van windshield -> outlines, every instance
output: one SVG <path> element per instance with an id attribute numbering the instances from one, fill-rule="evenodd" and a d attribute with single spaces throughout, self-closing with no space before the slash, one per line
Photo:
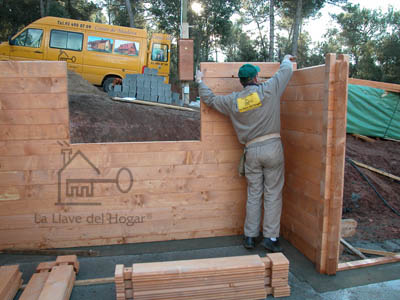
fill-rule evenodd
<path id="1" fill-rule="evenodd" d="M 29 28 L 21 33 L 21 34 L 14 39 L 14 45 L 21 46 L 37 48 L 39 48 L 41 45 L 42 38 L 43 34 L 43 30 L 39 29 L 37 29 Z"/>
<path id="2" fill-rule="evenodd" d="M 155 43 L 154 43 L 152 47 L 152 54 L 151 59 L 154 61 L 168 62 L 168 50 L 169 46 L 165 44 Z"/>

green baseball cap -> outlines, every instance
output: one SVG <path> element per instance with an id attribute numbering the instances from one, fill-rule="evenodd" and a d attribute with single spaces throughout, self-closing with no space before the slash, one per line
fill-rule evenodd
<path id="1" fill-rule="evenodd" d="M 239 68 L 238 77 L 241 78 L 253 78 L 257 76 L 258 72 L 260 72 L 260 68 L 257 66 L 250 64 L 245 64 Z"/>

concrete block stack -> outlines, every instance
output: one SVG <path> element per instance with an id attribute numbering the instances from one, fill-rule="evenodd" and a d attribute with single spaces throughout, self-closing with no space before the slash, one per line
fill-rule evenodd
<path id="1" fill-rule="evenodd" d="M 122 85 L 115 85 L 109 92 L 109 97 L 117 97 L 124 98 L 128 97 L 146 101 L 156 102 L 166 104 L 170 104 L 179 106 L 183 106 L 183 100 L 180 99 L 180 94 L 171 92 L 171 84 L 164 84 L 164 77 L 157 75 L 158 70 L 156 69 L 145 68 L 143 74 L 127 74 L 125 79 L 122 80 Z"/>

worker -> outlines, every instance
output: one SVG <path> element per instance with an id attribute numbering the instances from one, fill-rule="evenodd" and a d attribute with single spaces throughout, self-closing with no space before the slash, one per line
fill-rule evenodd
<path id="1" fill-rule="evenodd" d="M 245 64 L 239 68 L 238 76 L 243 87 L 240 92 L 234 92 L 228 95 L 215 95 L 202 81 L 203 74 L 199 69 L 196 73 L 196 81 L 199 85 L 199 94 L 201 99 L 205 104 L 230 117 L 232 123 L 237 135 L 239 142 L 245 145 L 243 158 L 245 175 L 247 180 L 247 193 L 246 216 L 244 227 L 244 247 L 250 249 L 254 248 L 258 239 L 260 230 L 262 197 L 264 193 L 263 247 L 271 252 L 281 252 L 282 248 L 279 241 L 280 223 L 282 204 L 282 190 L 284 183 L 284 162 L 283 149 L 280 137 L 280 99 L 292 75 L 294 56 L 286 55 L 283 60 L 278 71 L 268 80 L 262 83 L 258 83 L 258 75 L 260 68 L 251 64 Z"/>

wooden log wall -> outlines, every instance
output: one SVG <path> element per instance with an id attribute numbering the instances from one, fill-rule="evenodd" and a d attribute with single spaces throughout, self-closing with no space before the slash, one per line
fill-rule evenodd
<path id="1" fill-rule="evenodd" d="M 0 62 L 0 191 L 0 248 L 52 248 L 155 241 L 241 234 L 243 230 L 246 196 L 246 183 L 244 178 L 238 176 L 237 166 L 243 147 L 238 142 L 229 119 L 203 105 L 201 109 L 201 141 L 88 144 L 69 144 L 69 125 L 66 64 L 62 62 Z M 320 272 L 333 273 L 327 269 L 328 260 L 335 261 L 341 206 L 339 200 L 341 178 L 333 180 L 331 175 L 343 173 L 343 151 L 342 118 L 335 110 L 345 104 L 346 59 L 342 57 L 336 62 L 331 55 L 328 65 L 296 71 L 282 100 L 282 130 L 287 165 L 282 232 L 287 239 L 315 263 Z M 236 76 L 241 63 L 210 64 L 205 62 L 201 67 L 205 75 L 205 81 L 216 93 L 225 94 L 241 88 Z M 261 77 L 271 77 L 280 66 L 275 63 L 261 63 Z M 331 162 L 339 163 L 338 167 Z"/>
<path id="2" fill-rule="evenodd" d="M 51 248 L 154 241 L 241 234 L 245 213 L 246 181 L 238 176 L 237 164 L 241 154 L 241 147 L 226 119 L 204 107 L 202 111 L 202 141 L 89 144 L 69 144 L 69 124 L 66 65 L 62 62 L 0 62 L 0 166 L 0 248 Z"/>
<path id="3" fill-rule="evenodd" d="M 284 205 L 282 217 L 282 233 L 287 239 L 316 265 L 316 269 L 322 273 L 335 274 L 339 257 L 340 226 L 341 220 L 345 152 L 348 63 L 347 57 L 341 55 L 337 61 L 335 54 L 327 54 L 325 65 L 308 68 L 295 71 L 291 80 L 281 100 L 282 139 L 284 143 L 285 159 L 285 171 L 286 183 L 284 189 Z"/>
<path id="4" fill-rule="evenodd" d="M 315 264 L 318 271 L 322 273 L 332 274 L 336 273 L 339 256 L 340 225 L 341 219 L 343 184 L 347 96 L 348 60 L 346 56 L 339 56 L 337 61 L 334 53 L 326 56 L 326 64 L 310 68 L 295 70 L 292 78 L 281 100 L 281 117 L 282 129 L 281 134 L 284 145 L 285 159 L 285 184 L 283 198 L 284 203 L 283 208 L 281 228 L 282 235 L 288 240 Z M 205 77 L 204 81 L 217 94 L 224 94 L 240 90 L 241 86 L 236 77 L 237 71 L 241 64 L 211 64 L 203 63 L 202 67 Z M 261 68 L 261 77 L 270 77 L 277 70 L 266 64 L 258 64 Z M 266 72 L 266 68 L 273 73 Z"/>

